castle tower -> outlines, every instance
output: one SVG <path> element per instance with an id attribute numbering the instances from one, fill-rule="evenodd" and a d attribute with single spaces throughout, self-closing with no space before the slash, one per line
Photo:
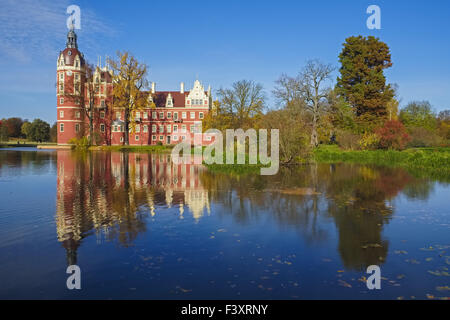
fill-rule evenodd
<path id="1" fill-rule="evenodd" d="M 74 30 L 70 29 L 67 36 L 66 48 L 60 52 L 57 61 L 57 127 L 57 140 L 58 144 L 67 144 L 71 138 L 82 136 L 84 129 L 84 92 L 85 70 L 85 62 L 83 54 L 78 49 L 77 40 L 77 36 Z"/>

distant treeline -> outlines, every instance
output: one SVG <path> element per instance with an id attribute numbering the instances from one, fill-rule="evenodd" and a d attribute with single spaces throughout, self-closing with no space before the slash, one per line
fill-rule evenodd
<path id="1" fill-rule="evenodd" d="M 46 122 L 40 119 L 35 119 L 31 122 L 26 119 L 23 119 L 19 117 L 13 117 L 6 119 L 4 118 L 0 120 L 0 141 L 8 141 L 12 139 L 25 139 L 29 141 L 38 142 L 56 142 L 57 128 L 56 122 L 52 127 Z"/>

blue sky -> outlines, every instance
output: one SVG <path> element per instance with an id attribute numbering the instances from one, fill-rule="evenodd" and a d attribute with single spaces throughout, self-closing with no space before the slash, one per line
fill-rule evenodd
<path id="1" fill-rule="evenodd" d="M 398 84 L 402 107 L 411 100 L 429 100 L 436 111 L 450 109 L 450 0 L 421 1 L 336 0 L 298 1 L 203 0 L 189 1 L 88 1 L 0 0 L 0 118 L 15 116 L 29 119 L 40 118 L 52 123 L 56 120 L 55 73 L 57 53 L 65 47 L 67 7 L 73 3 L 81 7 L 81 30 L 77 31 L 79 48 L 90 62 L 97 63 L 97 56 L 115 56 L 116 50 L 127 50 L 149 66 L 149 80 L 157 82 L 157 90 L 178 90 L 181 80 L 190 88 L 197 76 L 205 86 L 211 85 L 213 90 L 229 86 L 235 81 L 243 79 L 253 80 L 263 84 L 269 99 L 276 79 L 283 73 L 295 76 L 308 59 L 318 59 L 338 67 L 338 56 L 345 38 L 354 35 L 375 35 L 390 46 L 394 65 L 386 73 L 388 82 Z M 366 9 L 371 3 L 381 7 L 381 30 L 368 30 Z M 269 100 L 270 107 L 274 106 L 273 98 Z"/>

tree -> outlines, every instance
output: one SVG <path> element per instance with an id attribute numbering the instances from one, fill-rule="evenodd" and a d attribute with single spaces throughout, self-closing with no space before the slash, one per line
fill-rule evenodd
<path id="1" fill-rule="evenodd" d="M 34 119 L 32 123 L 31 124 L 30 133 L 30 137 L 32 141 L 42 142 L 43 141 L 48 141 L 50 137 L 50 125 L 46 122 L 40 119 Z"/>
<path id="2" fill-rule="evenodd" d="M 310 151 L 308 139 L 308 134 L 306 128 L 307 125 L 304 120 L 300 112 L 294 112 L 286 107 L 280 110 L 271 111 L 264 115 L 261 120 L 262 127 L 268 129 L 279 129 L 279 141 L 280 163 L 286 165 L 290 164 L 296 161 L 298 157 L 303 159 L 307 157 Z"/>
<path id="3" fill-rule="evenodd" d="M 392 66 L 390 50 L 387 44 L 372 36 L 367 37 L 359 36 L 353 36 L 346 39 L 346 41 L 343 45 L 343 49 L 339 56 L 339 60 L 341 64 L 340 75 L 337 80 L 337 88 L 340 95 L 354 108 L 359 121 L 367 127 L 385 120 L 388 116 L 387 105 L 394 95 L 394 91 L 390 85 L 386 85 L 386 79 L 383 73 L 384 70 Z"/>
<path id="4" fill-rule="evenodd" d="M 408 128 L 415 127 L 421 127 L 430 130 L 436 129 L 437 122 L 436 121 L 436 116 L 433 111 L 431 104 L 427 101 L 414 101 L 409 103 L 405 108 L 401 109 L 399 117 L 400 121 Z"/>
<path id="5" fill-rule="evenodd" d="M 22 125 L 21 130 L 22 135 L 23 135 L 28 139 L 30 139 L 31 135 L 31 128 L 32 126 L 30 122 L 28 121 L 24 121 Z"/>
<path id="6" fill-rule="evenodd" d="M 445 110 L 440 112 L 437 119 L 438 119 L 438 130 L 439 134 L 442 138 L 446 140 L 447 144 L 450 142 L 450 110 Z"/>
<path id="7" fill-rule="evenodd" d="M 319 122 L 328 105 L 327 99 L 329 94 L 330 89 L 324 86 L 324 82 L 329 79 L 331 74 L 334 69 L 331 65 L 323 64 L 317 60 L 309 60 L 297 77 L 293 78 L 283 74 L 276 82 L 276 86 L 273 92 L 278 102 L 283 103 L 286 108 L 290 110 L 301 110 L 305 117 L 309 115 L 311 127 L 310 144 L 315 148 L 319 143 L 318 132 Z"/>
<path id="8" fill-rule="evenodd" d="M 0 141 L 7 141 L 9 136 L 8 137 L 8 132 L 7 128 L 5 124 L 6 123 L 6 119 L 2 119 L 0 122 Z"/>
<path id="9" fill-rule="evenodd" d="M 398 114 L 399 108 L 398 110 L 399 105 L 399 101 L 397 99 L 393 98 L 387 103 L 386 107 L 389 121 L 390 120 L 398 120 Z"/>
<path id="10" fill-rule="evenodd" d="M 142 110 L 147 104 L 147 98 L 140 92 L 148 87 L 148 82 L 146 78 L 147 74 L 147 66 L 138 62 L 134 57 L 127 52 L 123 53 L 118 52 L 118 61 L 111 61 L 111 66 L 113 70 L 114 87 L 113 90 L 113 108 L 121 110 L 124 110 L 125 136 L 124 144 L 129 145 L 129 131 L 134 132 L 135 120 L 132 114 L 136 111 Z"/>
<path id="11" fill-rule="evenodd" d="M 300 92 L 305 104 L 312 116 L 311 123 L 312 128 L 311 131 L 311 146 L 315 147 L 319 144 L 318 135 L 318 125 L 321 115 L 327 104 L 327 98 L 330 88 L 323 88 L 323 83 L 330 78 L 331 74 L 334 69 L 331 65 L 327 65 L 323 64 L 317 60 L 310 60 L 299 74 Z"/>
<path id="12" fill-rule="evenodd" d="M 93 122 L 95 114 L 95 98 L 99 91 L 99 78 L 95 79 L 96 68 L 91 64 L 86 63 L 85 68 L 85 82 L 84 84 L 85 88 L 85 92 L 87 96 L 87 108 L 84 108 L 85 112 L 85 116 L 89 119 L 89 145 L 92 145 L 93 139 L 93 134 L 94 126 Z"/>
<path id="13" fill-rule="evenodd" d="M 222 108 L 222 112 L 230 118 L 230 125 L 234 128 L 240 128 L 244 129 L 254 127 L 260 117 L 265 106 L 265 96 L 262 85 L 256 83 L 248 80 L 243 80 L 233 83 L 231 89 L 219 89 L 217 93 L 218 95 L 220 106 Z"/>
<path id="14" fill-rule="evenodd" d="M 21 129 L 23 121 L 21 118 L 17 117 L 13 117 L 5 120 L 5 124 L 4 124 L 7 130 L 8 137 L 10 137 L 19 138 L 21 135 Z"/>
<path id="15" fill-rule="evenodd" d="M 57 122 L 55 122 L 50 129 L 50 141 L 53 142 L 57 142 Z"/>
<path id="16" fill-rule="evenodd" d="M 202 127 L 204 131 L 211 129 L 216 129 L 224 132 L 228 128 L 232 128 L 232 115 L 227 112 L 227 111 L 218 100 L 215 100 L 211 109 L 206 115 L 203 121 Z"/>

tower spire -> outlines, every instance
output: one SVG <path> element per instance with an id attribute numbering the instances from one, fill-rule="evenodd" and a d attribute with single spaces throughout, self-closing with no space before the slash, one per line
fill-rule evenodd
<path id="1" fill-rule="evenodd" d="M 72 24 L 70 29 L 67 35 L 67 40 L 66 47 L 69 48 L 78 48 L 77 43 L 77 36 L 74 30 L 74 25 Z"/>

